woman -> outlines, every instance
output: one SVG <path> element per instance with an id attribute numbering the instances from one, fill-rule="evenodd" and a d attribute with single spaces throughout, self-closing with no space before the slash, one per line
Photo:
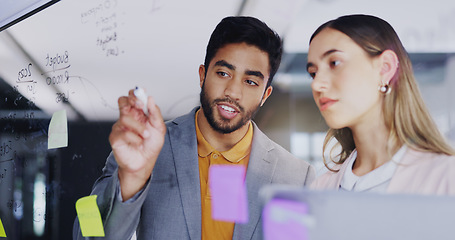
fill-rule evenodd
<path id="1" fill-rule="evenodd" d="M 323 153 L 333 138 L 337 140 L 341 150 L 337 156 L 330 155 L 331 164 L 324 158 L 324 163 L 331 170 L 322 175 L 312 184 L 312 188 L 395 193 L 455 195 L 455 152 L 438 131 L 427 110 L 422 99 L 415 80 L 410 60 L 395 31 L 387 22 L 377 17 L 365 15 L 347 15 L 330 21 L 320 26 L 311 37 L 309 49 L 307 70 L 313 79 L 312 88 L 314 99 L 326 122 L 330 128 L 324 142 Z"/>

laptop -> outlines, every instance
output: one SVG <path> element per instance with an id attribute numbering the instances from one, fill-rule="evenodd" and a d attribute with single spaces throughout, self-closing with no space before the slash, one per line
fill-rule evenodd
<path id="1" fill-rule="evenodd" d="M 278 239 L 340 240 L 441 240 L 455 240 L 455 197 L 443 196 L 433 196 L 394 194 L 360 193 L 337 191 L 319 191 L 281 185 L 270 185 L 261 189 L 260 196 L 263 206 L 263 239 L 268 240 Z"/>

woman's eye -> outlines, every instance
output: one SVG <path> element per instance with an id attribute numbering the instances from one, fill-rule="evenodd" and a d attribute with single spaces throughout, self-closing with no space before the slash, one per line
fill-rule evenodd
<path id="1" fill-rule="evenodd" d="M 314 79 L 316 75 L 316 72 L 308 72 L 312 79 L 313 78 Z"/>
<path id="2" fill-rule="evenodd" d="M 313 66 L 311 66 L 307 68 L 307 71 L 310 76 L 310 77 L 314 79 L 316 75 L 317 68 Z"/>
<path id="3" fill-rule="evenodd" d="M 336 61 L 331 61 L 330 65 L 331 64 L 333 66 L 337 66 L 341 63 L 340 62 L 339 60 L 334 60 Z"/>

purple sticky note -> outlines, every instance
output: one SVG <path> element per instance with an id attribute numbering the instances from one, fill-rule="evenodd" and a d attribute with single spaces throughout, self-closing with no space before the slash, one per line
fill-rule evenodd
<path id="1" fill-rule="evenodd" d="M 264 207 L 263 214 L 263 222 L 264 240 L 274 240 L 278 239 L 283 240 L 293 240 L 295 239 L 304 240 L 308 239 L 308 233 L 307 228 L 309 220 L 308 212 L 308 208 L 305 203 L 281 199 L 273 199 Z"/>
<path id="2" fill-rule="evenodd" d="M 215 220 L 240 223 L 248 223 L 248 209 L 246 188 L 244 179 L 246 170 L 244 166 L 228 165 L 212 165 L 209 169 L 209 186 L 211 195 L 212 217 Z"/>

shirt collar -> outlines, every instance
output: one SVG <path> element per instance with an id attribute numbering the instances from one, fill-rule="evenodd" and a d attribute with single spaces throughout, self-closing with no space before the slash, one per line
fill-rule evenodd
<path id="1" fill-rule="evenodd" d="M 238 162 L 244 158 L 249 154 L 252 141 L 253 133 L 253 126 L 250 120 L 248 130 L 244 137 L 230 149 L 226 151 L 219 153 L 226 159 L 231 162 Z M 206 157 L 213 152 L 216 151 L 205 139 L 202 134 L 199 128 L 197 119 L 198 113 L 200 109 L 195 114 L 196 129 L 198 149 L 198 155 L 201 157 Z"/>
<path id="2" fill-rule="evenodd" d="M 392 160 L 386 163 L 363 176 L 358 176 L 353 173 L 352 170 L 353 165 L 357 156 L 357 152 L 358 151 L 354 150 L 351 155 L 346 161 L 349 161 L 341 183 L 341 188 L 345 189 L 349 191 L 365 191 L 369 189 L 373 189 L 378 186 L 387 182 L 390 181 L 394 174 L 397 167 L 404 155 L 406 151 L 407 147 L 404 145 L 393 155 Z"/>

